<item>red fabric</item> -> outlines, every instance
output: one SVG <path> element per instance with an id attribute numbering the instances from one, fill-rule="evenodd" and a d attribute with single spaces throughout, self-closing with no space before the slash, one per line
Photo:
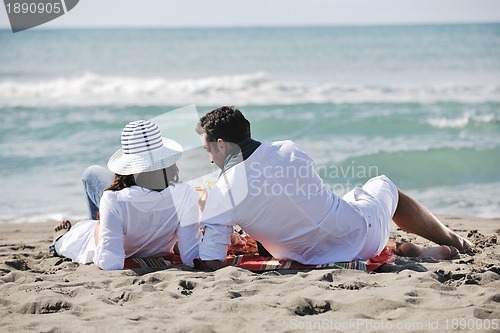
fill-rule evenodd
<path id="1" fill-rule="evenodd" d="M 377 269 L 381 266 L 385 264 L 389 264 L 393 265 L 394 264 L 396 255 L 394 254 L 393 249 L 387 246 L 378 254 L 378 255 L 366 261 L 366 265 L 367 271 L 373 271 Z"/>
<path id="2" fill-rule="evenodd" d="M 371 271 L 375 270 L 384 264 L 393 264 L 395 260 L 395 255 L 390 247 L 385 247 L 380 254 L 366 261 L 356 260 L 350 262 L 330 263 L 319 265 L 304 265 L 295 261 L 287 260 L 280 260 L 269 257 L 264 257 L 251 253 L 246 253 L 242 254 L 243 250 L 239 246 L 237 250 L 231 248 L 229 253 L 241 253 L 237 255 L 231 255 L 226 258 L 226 264 L 229 265 L 246 269 L 256 272 L 281 269 L 289 269 L 304 270 L 328 268 L 353 269 Z M 124 269 L 143 268 L 166 268 L 183 265 L 179 255 L 174 254 L 170 254 L 162 257 L 140 258 L 126 258 Z M 255 251 L 250 245 L 250 252 Z"/>

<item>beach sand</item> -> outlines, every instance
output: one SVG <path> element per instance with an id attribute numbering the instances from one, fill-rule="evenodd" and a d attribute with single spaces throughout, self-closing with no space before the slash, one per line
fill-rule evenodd
<path id="1" fill-rule="evenodd" d="M 432 331 L 436 332 L 481 331 L 500 331 L 500 248 L 498 244 L 500 219 L 484 219 L 472 217 L 440 216 L 443 222 L 461 235 L 467 236 L 477 245 L 477 253 L 473 256 L 461 254 L 460 258 L 450 261 L 418 260 L 398 257 L 395 272 L 369 274 L 361 271 L 326 269 L 302 271 L 277 271 L 257 274 L 240 268 L 228 267 L 215 272 L 202 272 L 186 267 L 157 270 L 144 269 L 115 271 L 100 271 L 93 265 L 79 265 L 63 259 L 48 257 L 47 248 L 52 238 L 52 223 L 34 224 L 0 224 L 0 332 L 89 332 L 118 330 L 122 332 L 300 332 L 306 331 L 345 332 L 355 331 L 378 332 L 413 332 Z M 392 234 L 394 240 L 410 240 L 422 244 L 428 244 L 424 239 L 411 236 L 394 228 Z"/>

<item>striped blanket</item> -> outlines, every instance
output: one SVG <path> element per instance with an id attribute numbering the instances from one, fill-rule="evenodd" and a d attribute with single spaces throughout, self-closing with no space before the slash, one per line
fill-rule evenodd
<path id="1" fill-rule="evenodd" d="M 367 271 L 372 271 L 378 268 L 384 264 L 393 264 L 395 259 L 395 255 L 390 247 L 386 247 L 380 254 L 375 257 L 368 260 L 355 260 L 347 262 L 341 262 L 329 263 L 318 265 L 304 265 L 292 260 L 286 260 L 269 257 L 264 257 L 254 254 L 245 254 L 229 255 L 226 259 L 226 265 L 231 266 L 238 267 L 250 270 L 250 271 L 259 272 L 274 270 L 306 270 L 327 268 L 348 269 Z M 145 268 L 153 268 L 160 269 L 178 266 L 183 264 L 179 256 L 175 254 L 171 254 L 160 257 L 142 258 L 126 258 L 124 269 Z"/>

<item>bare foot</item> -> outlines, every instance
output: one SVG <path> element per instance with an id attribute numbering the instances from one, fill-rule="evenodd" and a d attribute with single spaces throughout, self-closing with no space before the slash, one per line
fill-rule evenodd
<path id="1" fill-rule="evenodd" d="M 473 249 L 474 245 L 471 241 L 467 240 L 466 238 L 460 237 L 461 239 L 461 248 L 457 248 L 460 252 L 465 253 L 470 255 L 474 255 L 475 254 Z"/>
<path id="2" fill-rule="evenodd" d="M 65 234 L 71 229 L 71 222 L 67 220 L 60 222 L 54 226 L 54 240 L 56 240 L 58 239 Z"/>
<path id="3" fill-rule="evenodd" d="M 458 251 L 455 247 L 443 245 L 430 247 L 425 247 L 417 245 L 410 243 L 403 243 L 397 247 L 399 254 L 403 256 L 410 257 L 431 258 L 441 260 L 449 260 L 454 258 L 458 255 Z"/>

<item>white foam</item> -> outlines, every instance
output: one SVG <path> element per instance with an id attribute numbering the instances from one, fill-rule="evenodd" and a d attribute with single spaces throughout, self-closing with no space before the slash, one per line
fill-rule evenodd
<path id="1" fill-rule="evenodd" d="M 56 223 L 65 220 L 76 221 L 80 221 L 86 218 L 86 217 L 80 214 L 77 214 L 69 216 L 65 214 L 59 213 L 31 213 L 33 214 L 17 215 L 9 214 L 5 214 L 0 216 L 0 223 L 10 223 L 14 224 L 25 223 L 38 223 L 51 222 Z"/>
<path id="2" fill-rule="evenodd" d="M 75 77 L 20 81 L 10 80 L 0 81 L 0 106 L 47 106 L 70 105 L 80 106 L 97 105 L 184 105 L 194 103 L 200 105 L 218 105 L 226 103 L 241 105 L 262 105 L 308 103 L 416 102 L 427 103 L 440 101 L 479 102 L 489 101 L 500 102 L 500 85 L 433 84 L 429 85 L 352 85 L 348 84 L 277 81 L 268 78 L 265 73 L 260 73 L 178 80 L 157 77 L 153 78 L 106 76 L 88 73 Z M 441 126 L 437 119 L 436 126 Z"/>
<path id="3" fill-rule="evenodd" d="M 432 118 L 427 121 L 432 126 L 438 128 L 463 128 L 472 123 L 477 123 L 481 124 L 492 123 L 500 121 L 494 114 L 488 114 L 478 115 L 473 112 L 464 112 L 461 116 L 457 117 L 449 118 L 444 117 Z"/>

